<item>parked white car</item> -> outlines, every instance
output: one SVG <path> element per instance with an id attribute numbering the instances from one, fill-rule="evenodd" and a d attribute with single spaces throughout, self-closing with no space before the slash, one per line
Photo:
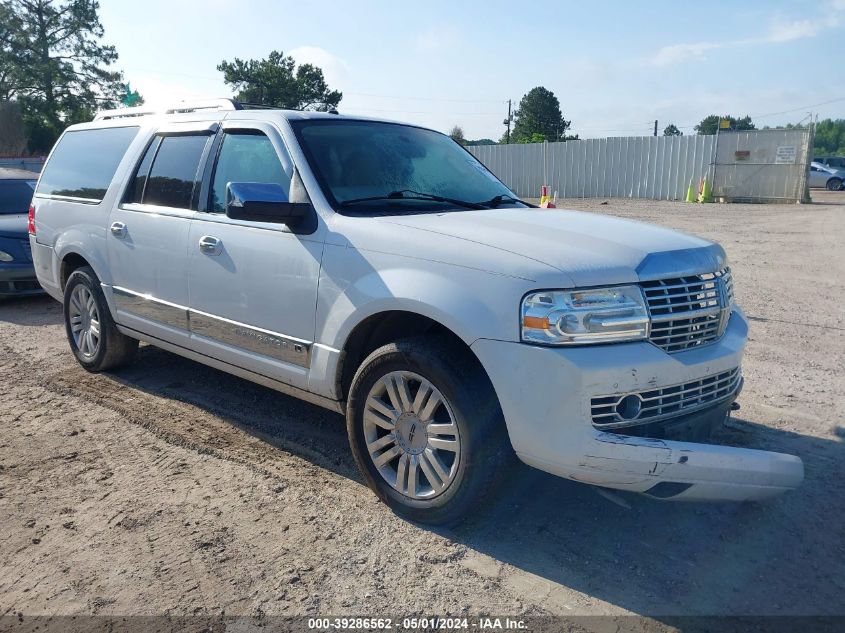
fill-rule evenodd
<path id="1" fill-rule="evenodd" d="M 799 486 L 804 465 L 796 456 L 706 443 L 712 431 L 722 425 L 742 387 L 741 361 L 749 325 L 733 298 L 731 273 L 720 245 L 671 230 L 596 214 L 529 208 L 466 150 L 441 133 L 414 126 L 327 113 L 243 109 L 236 102 L 222 101 L 182 106 L 165 114 L 133 109 L 105 112 L 64 132 L 46 163 L 30 210 L 32 250 L 40 284 L 63 305 L 69 344 L 79 363 L 91 372 L 111 369 L 132 359 L 140 340 L 345 414 L 351 449 L 369 487 L 396 511 L 415 520 L 440 523 L 458 520 L 505 476 L 514 454 L 529 465 L 572 480 L 669 499 L 759 500 Z"/>
<path id="2" fill-rule="evenodd" d="M 845 181 L 845 170 L 836 169 L 817 162 L 812 162 L 810 166 L 809 179 L 809 186 L 816 188 L 825 188 L 831 191 L 838 191 L 842 189 Z"/>

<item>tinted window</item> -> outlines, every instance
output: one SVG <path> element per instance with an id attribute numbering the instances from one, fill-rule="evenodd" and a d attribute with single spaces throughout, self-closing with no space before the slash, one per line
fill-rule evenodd
<path id="1" fill-rule="evenodd" d="M 160 137 L 155 137 L 148 147 L 131 183 L 127 191 L 125 200 L 128 202 L 141 203 L 147 178 L 154 157 L 158 148 L 160 141 Z"/>
<path id="2" fill-rule="evenodd" d="M 104 196 L 122 158 L 138 131 L 137 126 L 73 131 L 66 133 L 61 139 L 44 169 L 37 192 L 41 194 L 76 197 L 99 202 Z"/>
<path id="3" fill-rule="evenodd" d="M 0 214 L 8 214 L 27 213 L 32 199 L 36 181 L 18 180 L 0 180 Z"/>
<path id="4" fill-rule="evenodd" d="M 231 133 L 225 135 L 219 155 L 215 171 L 211 195 L 210 211 L 218 212 L 225 211 L 227 183 L 234 182 L 276 183 L 289 190 L 290 178 L 285 174 L 275 149 L 268 137 L 260 133 Z"/>
<path id="5" fill-rule="evenodd" d="M 499 195 L 514 195 L 475 158 L 447 136 L 433 131 L 404 125 L 374 122 L 315 120 L 292 123 L 313 170 L 329 198 L 336 206 L 346 201 L 373 196 L 385 196 L 393 192 L 408 190 L 469 201 L 485 201 Z M 370 206 L 385 206 L 377 201 Z M 406 201 L 417 206 L 417 201 Z M 395 199 L 390 204 L 400 204 Z"/>
<path id="6" fill-rule="evenodd" d="M 197 181 L 199 162 L 209 136 L 187 135 L 185 136 L 171 136 L 163 137 L 150 170 L 143 197 L 143 203 L 147 204 L 187 209 L 191 208 L 192 194 Z"/>

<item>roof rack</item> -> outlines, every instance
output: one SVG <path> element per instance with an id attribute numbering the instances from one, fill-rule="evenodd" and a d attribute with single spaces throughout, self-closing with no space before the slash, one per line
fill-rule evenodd
<path id="1" fill-rule="evenodd" d="M 204 110 L 215 111 L 230 111 L 243 109 L 242 105 L 233 99 L 227 98 L 220 98 L 216 99 L 182 101 L 176 105 L 163 108 L 151 108 L 142 106 L 102 110 L 97 113 L 93 120 L 96 121 L 138 117 L 161 114 L 175 114 L 196 112 Z"/>

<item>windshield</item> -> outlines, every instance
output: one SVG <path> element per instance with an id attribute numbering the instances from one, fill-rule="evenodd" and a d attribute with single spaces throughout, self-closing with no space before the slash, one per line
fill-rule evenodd
<path id="1" fill-rule="evenodd" d="M 18 214 L 27 213 L 33 197 L 36 181 L 24 180 L 0 180 L 0 214 Z"/>
<path id="2" fill-rule="evenodd" d="M 348 211 L 377 210 L 383 212 L 421 212 L 431 210 L 465 210 L 469 208 L 483 208 L 480 204 L 501 197 L 493 206 L 517 206 L 514 194 L 468 152 L 447 136 L 433 131 L 400 124 L 343 120 L 292 121 L 296 135 L 325 194 L 334 208 Z"/>

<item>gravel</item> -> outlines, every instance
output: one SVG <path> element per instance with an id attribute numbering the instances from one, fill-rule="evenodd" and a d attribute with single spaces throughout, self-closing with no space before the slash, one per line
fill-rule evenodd
<path id="1" fill-rule="evenodd" d="M 764 615 L 845 613 L 845 449 L 845 313 L 843 309 L 845 193 L 817 193 L 814 205 L 703 205 L 633 200 L 569 200 L 565 206 L 654 222 L 721 241 L 730 256 L 738 299 L 751 320 L 742 407 L 724 433 L 735 444 L 799 454 L 805 461 L 806 479 L 801 489 L 765 504 L 671 504 L 625 494 L 626 507 L 613 503 L 590 488 L 517 466 L 501 494 L 458 530 L 433 530 L 398 519 L 364 487 L 349 454 L 342 417 L 146 345 L 133 366 L 113 373 L 92 376 L 78 367 L 67 348 L 59 304 L 48 298 L 0 301 L 0 615 L 291 615 L 536 614 Z"/>

